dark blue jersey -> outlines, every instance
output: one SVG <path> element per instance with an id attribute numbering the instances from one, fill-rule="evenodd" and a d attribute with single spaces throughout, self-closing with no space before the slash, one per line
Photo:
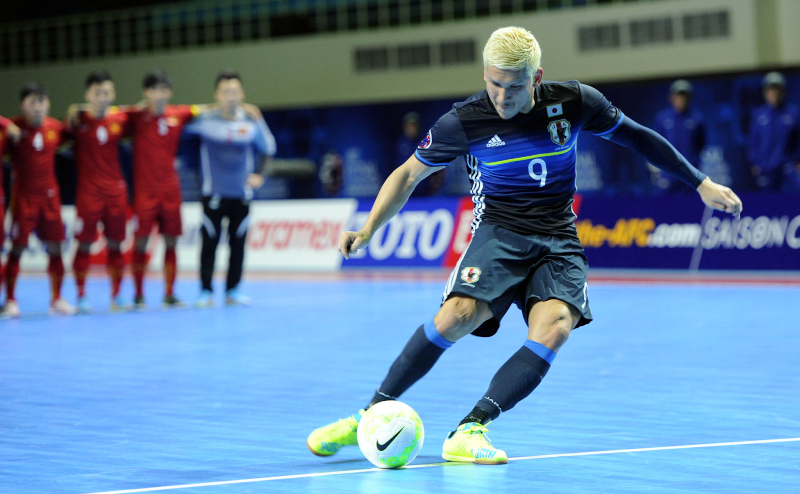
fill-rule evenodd
<path id="1" fill-rule="evenodd" d="M 535 89 L 535 104 L 529 112 L 504 120 L 499 116 L 485 91 L 477 93 L 465 101 L 457 104 L 433 126 L 415 153 L 416 158 L 430 166 L 445 166 L 460 156 L 465 156 L 472 185 L 475 219 L 472 232 L 482 223 L 495 224 L 521 234 L 544 234 L 577 238 L 572 207 L 573 196 L 576 191 L 576 145 L 579 133 L 583 128 L 598 135 L 611 134 L 623 120 L 623 114 L 595 89 L 575 81 L 564 82 L 544 82 Z"/>

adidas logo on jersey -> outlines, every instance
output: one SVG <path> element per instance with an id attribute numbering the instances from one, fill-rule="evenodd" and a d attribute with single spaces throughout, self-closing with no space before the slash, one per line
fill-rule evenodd
<path id="1" fill-rule="evenodd" d="M 499 135 L 496 135 L 490 139 L 486 146 L 487 147 L 495 147 L 504 146 L 506 143 L 497 136 Z"/>

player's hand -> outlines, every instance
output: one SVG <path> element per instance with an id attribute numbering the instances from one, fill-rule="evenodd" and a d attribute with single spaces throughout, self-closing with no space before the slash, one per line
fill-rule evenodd
<path id="1" fill-rule="evenodd" d="M 730 213 L 738 217 L 742 211 L 742 202 L 738 196 L 729 188 L 715 183 L 707 177 L 698 187 L 697 189 L 701 196 L 702 201 L 709 207 L 718 210 Z"/>
<path id="2" fill-rule="evenodd" d="M 9 123 L 6 129 L 6 133 L 9 138 L 14 144 L 18 143 L 21 137 L 21 132 L 18 126 L 13 123 Z"/>
<path id="3" fill-rule="evenodd" d="M 242 107 L 247 115 L 254 120 L 258 121 L 263 119 L 263 115 L 260 109 L 256 106 L 252 104 L 244 103 L 243 102 Z"/>
<path id="4" fill-rule="evenodd" d="M 370 239 L 370 235 L 363 231 L 355 232 L 348 231 L 340 233 L 339 241 L 339 250 L 345 258 L 349 260 L 350 254 L 355 252 L 360 249 L 365 248 L 369 243 Z"/>
<path id="5" fill-rule="evenodd" d="M 266 179 L 261 174 L 253 173 L 248 176 L 247 181 L 247 185 L 254 190 L 262 187 Z"/>
<path id="6" fill-rule="evenodd" d="M 71 104 L 68 108 L 66 117 L 66 121 L 68 129 L 72 129 L 76 127 L 79 123 L 79 116 L 81 109 L 80 105 L 76 104 Z"/>

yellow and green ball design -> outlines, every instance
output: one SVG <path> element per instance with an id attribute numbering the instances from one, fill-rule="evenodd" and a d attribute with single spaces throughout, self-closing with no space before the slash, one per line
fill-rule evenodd
<path id="1" fill-rule="evenodd" d="M 412 462 L 422 448 L 424 437 L 424 428 L 420 417 L 410 406 L 398 401 L 386 401 L 374 405 L 364 413 L 359 422 L 357 436 L 360 449 L 368 460 L 377 466 L 383 468 L 398 468 Z"/>

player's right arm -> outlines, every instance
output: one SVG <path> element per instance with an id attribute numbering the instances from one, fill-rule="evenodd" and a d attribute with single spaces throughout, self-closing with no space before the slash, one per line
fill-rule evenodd
<path id="1" fill-rule="evenodd" d="M 344 232 L 339 235 L 339 250 L 347 260 L 352 252 L 367 246 L 375 232 L 403 208 L 410 195 L 419 183 L 432 174 L 444 168 L 456 158 L 469 153 L 468 141 L 462 125 L 455 110 L 451 110 L 440 118 L 429 131 L 413 155 L 402 165 L 393 171 L 382 186 L 366 222 L 363 228 L 357 232 Z"/>
<path id="2" fill-rule="evenodd" d="M 446 167 L 444 166 L 431 166 L 423 164 L 413 154 L 405 163 L 393 171 L 382 186 L 363 228 L 357 232 L 348 231 L 340 233 L 339 244 L 339 249 L 345 258 L 349 259 L 350 254 L 368 245 L 374 233 L 400 211 L 417 185 L 423 180 L 435 172 Z"/>
<path id="3" fill-rule="evenodd" d="M 18 142 L 21 136 L 21 132 L 19 128 L 13 121 L 5 117 L 0 116 L 0 130 L 4 131 L 12 143 Z"/>

